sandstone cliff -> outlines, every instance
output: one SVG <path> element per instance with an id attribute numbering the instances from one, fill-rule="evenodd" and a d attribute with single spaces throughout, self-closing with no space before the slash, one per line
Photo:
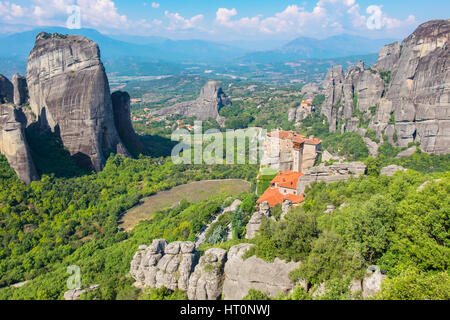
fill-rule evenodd
<path id="1" fill-rule="evenodd" d="M 219 82 L 213 81 L 209 81 L 201 90 L 200 96 L 195 101 L 182 102 L 162 109 L 154 112 L 154 114 L 163 115 L 173 115 L 178 114 L 187 117 L 195 117 L 199 120 L 207 120 L 211 118 L 222 124 L 224 123 L 224 119 L 220 117 L 218 112 L 222 107 L 231 105 L 231 102 L 222 89 Z"/>
<path id="2" fill-rule="evenodd" d="M 50 128 L 56 135 L 60 137 L 64 145 L 82 167 L 98 171 L 102 169 L 106 160 L 105 156 L 109 151 L 128 156 L 128 151 L 122 143 L 115 126 L 111 99 L 108 81 L 100 56 L 99 48 L 92 40 L 79 36 L 41 33 L 37 36 L 35 45 L 30 54 L 27 66 L 27 79 L 31 108 L 38 117 L 41 128 Z"/>
<path id="3" fill-rule="evenodd" d="M 335 132 L 339 127 L 343 131 L 357 131 L 358 126 L 375 130 L 379 140 L 386 136 L 390 142 L 400 147 L 406 147 L 411 142 L 419 142 L 423 151 L 438 154 L 444 154 L 450 152 L 450 70 L 448 66 L 450 62 L 449 40 L 450 30 L 450 20 L 438 20 L 425 23 L 400 44 L 394 43 L 386 46 L 380 50 L 378 62 L 371 68 L 367 68 L 363 63 L 348 68 L 344 73 L 341 66 L 335 66 L 329 70 L 324 83 L 326 97 L 321 112 L 329 119 L 330 131 Z"/>

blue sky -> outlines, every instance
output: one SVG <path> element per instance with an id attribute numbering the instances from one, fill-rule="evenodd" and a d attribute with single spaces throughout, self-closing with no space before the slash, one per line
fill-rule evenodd
<path id="1" fill-rule="evenodd" d="M 287 40 L 300 36 L 306 36 L 320 38 L 343 33 L 356 34 L 376 38 L 403 38 L 414 30 L 419 24 L 432 19 L 447 19 L 450 11 L 450 1 L 446 0 L 421 1 L 417 0 L 377 0 L 315 0 L 305 1 L 283 0 L 229 0 L 225 1 L 213 0 L 157 0 L 153 1 L 135 0 L 9 0 L 0 2 L 0 33 L 15 32 L 43 26 L 66 26 L 67 20 L 73 9 L 68 9 L 75 5 L 80 9 L 80 27 L 93 28 L 107 34 L 119 34 L 164 36 L 176 39 L 203 39 L 220 41 L 237 40 Z"/>

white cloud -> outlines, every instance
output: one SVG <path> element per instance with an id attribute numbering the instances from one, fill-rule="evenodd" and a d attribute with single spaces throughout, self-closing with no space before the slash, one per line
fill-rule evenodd
<path id="1" fill-rule="evenodd" d="M 168 17 L 169 21 L 169 26 L 166 28 L 169 30 L 181 30 L 192 29 L 200 26 L 200 24 L 203 20 L 204 16 L 201 14 L 194 16 L 193 17 L 189 19 L 185 18 L 178 13 L 170 13 L 167 9 L 164 13 L 167 19 Z"/>
<path id="2" fill-rule="evenodd" d="M 279 34 L 285 36 L 301 35 L 318 36 L 324 36 L 346 32 L 349 33 L 373 31 L 384 29 L 399 29 L 413 26 L 416 22 L 414 16 L 410 16 L 404 21 L 389 17 L 383 13 L 380 6 L 369 6 L 366 11 L 368 16 L 360 13 L 360 5 L 354 0 L 319 0 L 311 11 L 307 11 L 302 7 L 295 5 L 289 5 L 281 12 L 276 13 L 272 16 L 262 18 L 260 15 L 252 17 L 244 17 L 236 20 L 238 13 L 236 9 L 219 8 L 216 13 L 216 17 L 215 22 L 217 26 L 243 31 L 247 28 L 257 32 L 268 34 Z"/>
<path id="3" fill-rule="evenodd" d="M 24 8 L 19 5 L 14 4 L 7 1 L 6 2 L 0 1 L 0 21 L 4 20 L 5 21 L 9 22 L 13 21 L 18 18 L 20 18 L 24 16 L 26 11 Z"/>
<path id="4" fill-rule="evenodd" d="M 159 8 L 160 6 L 160 4 L 156 2 L 152 2 L 151 6 L 154 8 Z"/>

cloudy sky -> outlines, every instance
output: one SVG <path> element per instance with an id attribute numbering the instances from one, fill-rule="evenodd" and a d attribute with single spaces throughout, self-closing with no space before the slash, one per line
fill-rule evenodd
<path id="1" fill-rule="evenodd" d="M 175 39 L 242 40 L 286 40 L 301 36 L 321 38 L 342 33 L 356 34 L 376 38 L 401 38 L 412 32 L 419 24 L 432 19 L 447 19 L 450 11 L 450 1 L 446 0 L 314 0 L 306 1 L 284 0 L 161 0 L 157 1 L 127 0 L 9 0 L 0 2 L 0 33 L 8 33 L 22 31 L 45 26 L 63 26 L 93 28 L 108 34 L 148 35 L 169 37 Z M 76 19 L 79 11 L 81 19 Z"/>

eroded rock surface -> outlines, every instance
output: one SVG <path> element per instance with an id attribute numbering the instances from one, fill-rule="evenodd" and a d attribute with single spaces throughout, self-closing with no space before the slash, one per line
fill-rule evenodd
<path id="1" fill-rule="evenodd" d="M 135 285 L 139 287 L 148 286 L 154 288 L 165 287 L 172 290 L 180 289 L 184 291 L 188 290 L 189 277 L 193 271 L 198 259 L 198 254 L 195 250 L 195 245 L 191 242 L 183 242 L 179 241 L 168 244 L 166 240 L 162 239 L 155 239 L 150 246 L 141 246 L 134 256 L 130 266 L 130 272 L 132 276 L 136 281 Z"/>
<path id="2" fill-rule="evenodd" d="M 129 151 L 136 155 L 142 154 L 146 154 L 146 149 L 136 133 L 133 128 L 130 116 L 130 97 L 127 92 L 117 91 L 112 94 L 112 106 L 114 114 L 114 121 L 119 135 L 122 141 L 125 145 Z"/>
<path id="3" fill-rule="evenodd" d="M 12 82 L 14 90 L 14 104 L 18 106 L 19 106 L 27 102 L 28 98 L 28 92 L 26 78 L 18 74 L 14 74 L 12 80 Z"/>
<path id="4" fill-rule="evenodd" d="M 352 177 L 358 177 L 366 173 L 366 165 L 361 162 L 343 162 L 341 163 L 337 163 L 327 166 L 323 164 L 316 167 L 313 167 L 307 170 L 304 175 L 300 177 L 297 187 L 298 194 L 304 193 L 305 189 L 310 185 L 315 182 L 321 182 L 330 183 L 349 179 Z"/>
<path id="5" fill-rule="evenodd" d="M 263 219 L 271 217 L 269 202 L 264 202 L 259 205 L 259 210 L 253 214 L 251 218 L 246 226 L 246 234 L 245 238 L 247 239 L 251 239 L 255 237 L 257 233 L 260 228 L 261 223 Z"/>
<path id="6" fill-rule="evenodd" d="M 380 50 L 378 62 L 371 68 L 365 67 L 363 63 L 348 68 L 344 73 L 341 66 L 335 66 L 329 70 L 324 82 L 325 100 L 322 106 L 322 113 L 328 118 L 330 131 L 334 133 L 339 123 L 343 131 L 355 131 L 361 120 L 368 123 L 369 128 L 375 130 L 380 141 L 386 135 L 390 143 L 400 147 L 405 147 L 412 142 L 419 142 L 422 150 L 429 153 L 445 154 L 450 152 L 450 71 L 448 67 L 450 60 L 449 42 L 450 28 L 450 20 L 435 20 L 420 25 L 401 45 L 397 42 L 386 46 Z"/>
<path id="7" fill-rule="evenodd" d="M 35 45 L 30 54 L 27 66 L 27 81 L 30 99 L 30 105 L 42 128 L 49 128 L 60 138 L 65 146 L 81 167 L 98 171 L 102 169 L 106 160 L 105 156 L 108 152 L 112 152 L 124 155 L 129 155 L 118 134 L 114 122 L 112 105 L 108 81 L 101 59 L 98 45 L 89 39 L 80 36 L 40 33 L 36 39 Z"/>
<path id="8" fill-rule="evenodd" d="M 200 96 L 196 100 L 178 103 L 174 105 L 154 112 L 154 114 L 163 115 L 172 115 L 176 114 L 188 117 L 195 117 L 199 120 L 207 120 L 211 118 L 222 124 L 224 123 L 224 119 L 220 117 L 218 112 L 220 108 L 231 105 L 231 102 L 222 89 L 220 83 L 216 81 L 209 81 L 201 90 Z"/>
<path id="9" fill-rule="evenodd" d="M 25 136 L 23 119 L 24 115 L 20 109 L 11 104 L 4 104 L 0 106 L 0 153 L 5 155 L 10 165 L 15 171 L 20 180 L 28 184 L 33 181 L 39 179 L 33 162 Z"/>
<path id="10" fill-rule="evenodd" d="M 396 165 L 390 165 L 386 167 L 382 167 L 380 175 L 393 176 L 396 172 L 400 171 L 404 171 L 408 170 L 404 168 L 404 167 Z"/>
<path id="11" fill-rule="evenodd" d="M 224 267 L 227 256 L 227 251 L 219 248 L 213 248 L 206 251 L 204 255 L 200 259 L 199 263 L 195 268 L 194 273 L 190 276 L 188 289 L 187 293 L 190 300 L 216 300 L 221 297 L 222 293 Z"/>
<path id="12" fill-rule="evenodd" d="M 0 74 L 0 103 L 8 103 L 6 102 L 12 103 L 13 101 L 14 93 L 14 89 L 12 84 L 9 79 L 4 76 Z"/>
<path id="13" fill-rule="evenodd" d="M 247 295 L 249 290 L 253 289 L 261 291 L 271 297 L 275 297 L 282 293 L 289 293 L 294 287 L 288 276 L 291 271 L 298 268 L 299 264 L 292 262 L 288 263 L 276 258 L 274 262 L 270 263 L 254 256 L 244 260 L 242 257 L 246 251 L 252 247 L 252 244 L 241 244 L 231 247 L 228 254 L 228 259 L 225 265 L 225 279 L 223 287 L 223 295 L 225 300 L 238 300 Z"/>

